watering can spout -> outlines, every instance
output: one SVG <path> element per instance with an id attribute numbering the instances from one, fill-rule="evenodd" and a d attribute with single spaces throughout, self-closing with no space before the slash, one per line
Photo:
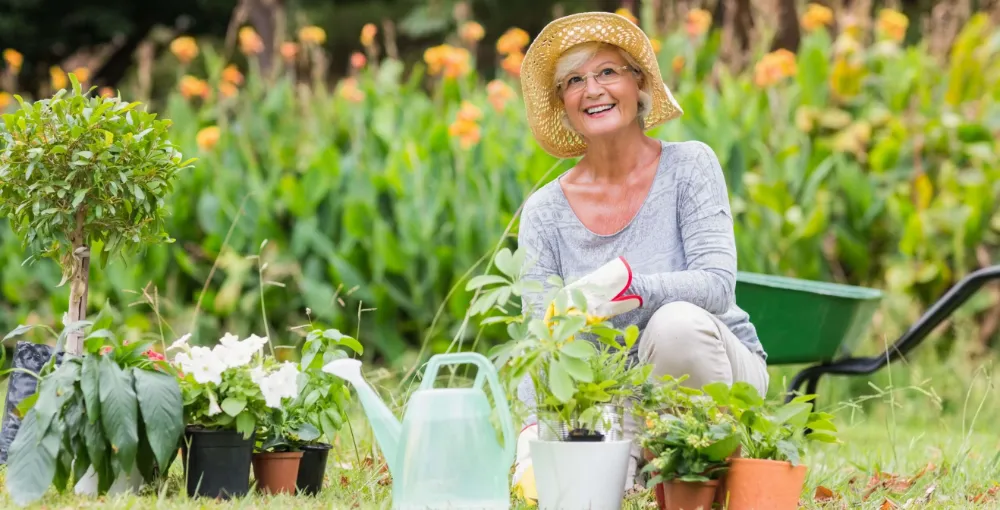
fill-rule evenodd
<path id="1" fill-rule="evenodd" d="M 325 365 L 322 370 L 341 378 L 350 383 L 355 389 L 364 411 L 372 427 L 374 435 L 387 462 L 392 477 L 397 473 L 397 455 L 402 426 L 400 422 L 372 388 L 367 383 L 361 373 L 361 362 L 355 359 L 343 358 L 331 362 Z"/>

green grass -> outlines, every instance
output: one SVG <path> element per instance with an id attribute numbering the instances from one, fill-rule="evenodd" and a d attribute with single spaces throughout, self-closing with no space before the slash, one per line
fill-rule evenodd
<path id="1" fill-rule="evenodd" d="M 849 401 L 836 396 L 854 379 L 830 378 L 821 387 L 820 405 L 837 413 L 842 432 L 842 444 L 810 447 L 805 460 L 809 467 L 801 501 L 804 509 L 875 508 L 995 508 L 1000 502 L 989 490 L 997 491 L 1000 466 L 1000 438 L 994 431 L 1000 412 L 987 369 L 956 373 L 946 364 L 930 366 L 925 362 L 907 367 L 897 365 L 872 377 L 873 385 L 867 395 Z M 142 508 L 191 509 L 236 508 L 277 510 L 294 509 L 389 509 L 391 486 L 378 470 L 379 464 L 358 468 L 358 460 L 374 455 L 363 415 L 351 418 L 358 444 L 357 451 L 349 431 L 345 428 L 337 446 L 331 453 L 324 490 L 317 497 L 271 496 L 253 495 L 233 501 L 189 500 L 183 490 L 183 473 L 179 462 L 173 465 L 167 481 L 159 487 L 146 487 L 139 495 L 87 498 L 51 491 L 31 508 Z M 934 383 L 876 386 L 873 381 L 905 374 L 913 375 L 923 370 L 935 374 Z M 627 499 L 623 509 L 656 508 L 650 491 Z M 819 502 L 813 497 L 820 486 L 830 489 L 836 499 Z M 953 398 L 963 399 L 955 410 L 946 410 L 941 402 Z M 0 497 L 0 508 L 14 508 L 4 492 Z M 773 386 L 781 387 L 780 369 L 773 369 Z M 884 483 L 869 484 L 877 473 L 887 473 Z M 978 505 L 969 500 L 977 496 L 983 496 Z M 531 508 L 516 503 L 514 509 Z"/>

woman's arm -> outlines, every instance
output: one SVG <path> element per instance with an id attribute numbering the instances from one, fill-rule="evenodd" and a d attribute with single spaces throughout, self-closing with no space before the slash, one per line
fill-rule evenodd
<path id="1" fill-rule="evenodd" d="M 718 159 L 708 146 L 699 142 L 692 142 L 690 150 L 695 152 L 686 168 L 678 170 L 677 216 L 687 266 L 687 270 L 649 274 L 637 274 L 633 276 L 632 291 L 643 298 L 645 307 L 657 308 L 671 301 L 687 301 L 715 314 L 725 313 L 735 299 L 737 258 L 732 218 L 725 179 Z"/>
<path id="2" fill-rule="evenodd" d="M 552 246 L 552 234 L 539 222 L 534 208 L 535 202 L 530 196 L 522 209 L 518 231 L 518 249 L 524 251 L 526 270 L 524 276 L 524 280 L 536 283 L 542 290 L 533 292 L 526 289 L 521 297 L 523 314 L 535 318 L 540 318 L 544 316 L 546 304 L 545 299 L 553 287 L 545 281 L 551 276 L 559 274 L 559 265 L 555 251 Z"/>

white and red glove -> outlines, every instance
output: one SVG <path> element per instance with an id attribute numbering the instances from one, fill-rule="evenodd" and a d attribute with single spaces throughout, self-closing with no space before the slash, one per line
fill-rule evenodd
<path id="1" fill-rule="evenodd" d="M 512 481 L 513 492 L 521 497 L 528 503 L 532 505 L 536 504 L 538 499 L 532 460 L 530 454 L 529 441 L 538 438 L 538 424 L 534 423 L 523 428 L 518 437 L 516 448 L 516 456 Z"/>
<path id="2" fill-rule="evenodd" d="M 640 296 L 632 294 L 626 294 L 632 283 L 633 276 L 631 268 L 623 256 L 619 256 L 589 274 L 566 286 L 565 290 L 580 290 L 587 299 L 588 307 L 587 313 L 593 316 L 607 319 L 641 307 L 644 302 Z"/>

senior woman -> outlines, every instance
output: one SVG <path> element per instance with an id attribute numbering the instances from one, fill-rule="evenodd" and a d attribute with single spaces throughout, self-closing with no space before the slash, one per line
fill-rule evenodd
<path id="1" fill-rule="evenodd" d="M 525 312 L 542 317 L 551 286 L 545 280 L 553 274 L 585 291 L 590 313 L 606 317 L 619 329 L 635 323 L 641 332 L 633 357 L 653 364 L 653 376 L 688 374 L 687 384 L 697 388 L 714 381 L 746 381 L 765 394 L 769 385 L 765 354 L 747 314 L 735 304 L 736 251 L 726 183 L 717 157 L 707 145 L 699 141 L 665 142 L 647 136 L 644 131 L 680 116 L 683 112 L 663 82 L 650 41 L 638 27 L 625 18 L 611 13 L 580 13 L 557 19 L 544 28 L 527 51 L 520 74 L 528 121 L 538 144 L 555 157 L 580 157 L 576 165 L 530 195 L 522 208 L 518 239 L 530 265 L 527 278 L 543 283 L 544 292 L 523 296 Z M 536 499 L 527 440 L 538 436 L 537 418 L 531 416 L 520 433 L 514 484 L 528 499 Z M 534 397 L 529 379 L 524 379 L 517 397 L 534 409 Z M 632 488 L 640 450 L 634 444 L 626 488 Z M 636 430 L 634 421 L 626 417 L 624 436 L 634 439 Z"/>

